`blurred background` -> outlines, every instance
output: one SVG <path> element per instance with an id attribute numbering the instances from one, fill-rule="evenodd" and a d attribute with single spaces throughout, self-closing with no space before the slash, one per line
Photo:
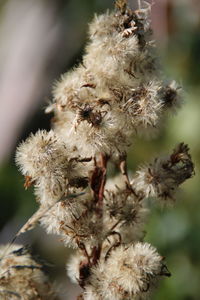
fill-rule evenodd
<path id="1" fill-rule="evenodd" d="M 80 62 L 87 36 L 87 24 L 92 18 L 95 12 L 100 13 L 113 6 L 112 0 L 1 0 L 0 7 L 0 160 L 0 243 L 9 243 L 20 228 L 34 212 L 37 208 L 31 188 L 25 191 L 23 186 L 24 180 L 18 171 L 14 162 L 15 150 L 18 143 L 26 138 L 31 132 L 35 132 L 39 129 L 49 129 L 52 115 L 44 115 L 44 109 L 51 97 L 51 91 L 54 80 L 59 78 L 60 74 L 66 72 L 74 65 Z M 167 264 L 172 274 L 171 278 L 164 279 L 154 293 L 153 299 L 180 300 L 200 300 L 200 203 L 199 198 L 200 190 L 199 186 L 200 142 L 199 134 L 200 124 L 200 4 L 199 0 L 155 0 L 152 9 L 152 21 L 159 54 L 167 76 L 180 82 L 185 91 L 185 104 L 176 116 L 169 116 L 164 127 L 156 138 L 150 141 L 138 138 L 129 152 L 129 167 L 134 171 L 139 164 L 150 160 L 157 155 L 170 152 L 176 144 L 183 141 L 189 144 L 195 165 L 196 175 L 181 186 L 180 190 L 176 196 L 177 201 L 175 207 L 162 208 L 152 205 L 152 212 L 149 222 L 146 227 L 147 232 L 146 240 L 158 248 L 160 253 L 167 258 Z M 74 300 L 79 292 L 77 286 L 70 284 L 69 280 L 65 278 L 65 262 L 71 251 L 65 250 L 54 236 L 48 236 L 38 227 L 32 231 L 18 238 L 17 243 L 30 244 L 35 252 L 52 264 L 48 271 L 52 277 L 58 279 L 63 299 Z M 138 0 L 130 0 L 130 5 L 136 5 Z"/>

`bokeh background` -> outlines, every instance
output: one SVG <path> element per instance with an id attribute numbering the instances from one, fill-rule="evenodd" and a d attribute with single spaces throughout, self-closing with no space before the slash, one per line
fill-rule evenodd
<path id="1" fill-rule="evenodd" d="M 24 182 L 15 165 L 14 160 L 16 145 L 32 132 L 36 132 L 39 128 L 49 129 L 52 115 L 44 115 L 44 108 L 51 99 L 51 90 L 54 80 L 59 78 L 60 74 L 66 72 L 74 65 L 80 62 L 84 45 L 87 39 L 87 25 L 95 12 L 100 13 L 113 6 L 113 0 L 1 0 L 0 6 L 0 160 L 0 243 L 9 243 L 20 228 L 37 208 L 34 198 L 32 189 L 25 191 L 23 186 Z M 158 52 L 167 76 L 180 82 L 185 91 L 185 104 L 176 116 L 169 116 L 159 135 L 152 140 L 137 139 L 129 152 L 129 168 L 134 171 L 139 163 L 150 160 L 157 155 L 170 152 L 176 144 L 183 141 L 189 144 L 195 165 L 196 176 L 182 185 L 180 190 L 177 194 L 175 207 L 160 207 L 154 204 L 149 222 L 146 227 L 147 232 L 146 239 L 159 249 L 160 253 L 167 258 L 167 263 L 173 277 L 163 280 L 154 294 L 153 300 L 200 300 L 200 178 L 199 174 L 200 154 L 200 103 L 199 99 L 200 87 L 200 2 L 196 0 L 155 0 L 152 9 L 152 22 L 158 47 Z M 70 254 L 69 250 L 64 249 L 58 239 L 52 236 L 48 236 L 38 227 L 32 231 L 18 238 L 17 242 L 31 245 L 33 251 L 52 264 L 48 268 L 49 275 L 58 280 L 63 299 L 74 300 L 79 292 L 77 287 L 69 283 L 65 276 L 65 262 Z M 130 0 L 130 5 L 137 5 L 137 0 Z"/>

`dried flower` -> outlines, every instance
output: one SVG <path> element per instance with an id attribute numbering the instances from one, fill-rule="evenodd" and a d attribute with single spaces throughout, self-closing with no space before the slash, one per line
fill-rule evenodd
<path id="1" fill-rule="evenodd" d="M 70 148 L 52 131 L 48 132 L 44 130 L 42 131 L 39 130 L 35 135 L 32 134 L 29 138 L 18 147 L 16 155 L 16 161 L 20 168 L 22 173 L 29 181 L 35 185 L 35 191 L 38 201 L 43 205 L 51 204 L 59 200 L 62 196 L 67 194 L 69 187 L 80 183 L 80 187 L 87 185 L 87 177 L 84 175 L 88 172 L 83 167 L 84 158 L 82 159 Z M 86 158 L 85 161 L 89 161 Z M 27 188 L 26 182 L 25 184 Z"/>
<path id="2" fill-rule="evenodd" d="M 19 299 L 30 300 L 44 299 L 58 300 L 52 285 L 49 281 L 43 270 L 43 266 L 39 263 L 33 258 L 25 247 L 18 245 L 6 245 L 0 247 L 0 295 L 2 300 L 10 299 L 15 300 Z"/>
<path id="3" fill-rule="evenodd" d="M 170 276 L 170 274 L 164 266 L 163 259 L 151 245 L 146 243 L 137 243 L 133 245 L 122 245 L 111 252 L 109 258 L 104 262 L 100 262 L 97 266 L 92 269 L 90 279 L 85 292 L 86 296 L 85 299 L 92 299 L 92 294 L 95 300 L 96 299 L 135 299 L 135 296 L 140 295 L 147 294 L 159 276 L 165 275 Z"/>
<path id="4" fill-rule="evenodd" d="M 75 253 L 68 262 L 67 267 L 68 274 L 72 281 L 77 283 L 85 290 L 77 299 L 88 300 L 133 300 L 146 299 L 156 282 L 162 275 L 169 276 L 170 274 L 163 260 L 154 247 L 144 242 L 144 224 L 147 218 L 146 198 L 151 196 L 166 200 L 173 198 L 176 190 L 184 181 L 193 175 L 194 167 L 189 152 L 188 146 L 181 143 L 168 158 L 155 159 L 153 163 L 142 167 L 129 179 L 126 160 L 128 148 L 132 143 L 135 135 L 145 134 L 149 136 L 149 132 L 158 130 L 167 111 L 172 111 L 179 107 L 182 100 L 180 90 L 174 81 L 168 85 L 160 70 L 150 24 L 150 5 L 142 0 L 138 11 L 129 9 L 126 0 L 116 0 L 115 11 L 96 16 L 89 26 L 89 39 L 82 62 L 71 71 L 63 75 L 53 88 L 53 101 L 45 111 L 54 113 L 52 130 L 48 132 L 44 130 L 32 135 L 17 148 L 16 162 L 25 178 L 25 188 L 34 185 L 36 197 L 41 206 L 16 235 L 31 229 L 39 220 L 48 233 L 58 234 L 65 246 L 75 248 Z M 118 166 L 121 174 L 107 181 L 107 166 L 110 161 Z M 21 295 L 20 291 L 12 289 L 10 281 L 8 288 L 0 290 L 0 294 L 9 290 L 13 295 Z M 15 277 L 9 279 L 15 283 Z"/>
<path id="5" fill-rule="evenodd" d="M 137 172 L 137 174 L 133 180 L 132 183 L 133 188 L 138 192 L 142 193 L 146 197 L 157 197 L 165 200 L 170 198 L 173 199 L 173 196 L 180 184 L 182 184 L 184 181 L 192 176 L 194 171 L 194 167 L 190 155 L 188 146 L 181 142 L 178 146 L 169 157 L 162 159 L 155 159 L 153 163 L 142 168 Z"/>

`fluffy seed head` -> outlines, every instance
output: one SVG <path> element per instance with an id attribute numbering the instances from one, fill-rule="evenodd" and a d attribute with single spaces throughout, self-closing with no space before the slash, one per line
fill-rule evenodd
<path id="1" fill-rule="evenodd" d="M 157 253 L 156 249 L 149 244 L 145 243 L 137 243 L 134 245 L 122 245 L 113 250 L 106 262 L 102 262 L 96 267 L 92 271 L 91 279 L 89 287 L 89 295 L 91 294 L 91 290 L 94 291 L 104 299 L 126 299 L 147 293 L 157 278 L 162 275 L 169 275 L 169 272 L 166 271 L 163 264 L 163 258 Z M 86 296 L 87 294 L 87 287 L 86 289 Z"/>
<path id="2" fill-rule="evenodd" d="M 176 112 L 181 106 L 183 103 L 182 89 L 181 88 L 175 81 L 173 81 L 168 85 L 164 86 L 160 91 L 160 93 L 163 103 L 167 109 L 171 110 Z"/>
<path id="3" fill-rule="evenodd" d="M 153 81 L 148 83 L 148 85 L 143 85 L 132 91 L 132 95 L 131 96 L 122 107 L 125 112 L 128 113 L 134 128 L 139 129 L 150 127 L 156 127 L 160 118 L 162 110 L 163 103 L 162 102 L 158 97 L 158 92 L 160 88 L 160 86 L 158 82 L 153 82 Z"/>
<path id="4" fill-rule="evenodd" d="M 48 132 L 44 130 L 39 130 L 35 135 L 31 134 L 29 138 L 24 142 L 23 142 L 18 146 L 16 154 L 16 162 L 20 169 L 23 175 L 30 176 L 34 179 L 45 174 L 45 172 L 48 172 L 54 169 L 55 165 L 58 165 L 63 162 L 63 160 L 66 156 L 66 146 L 63 144 L 52 130 Z"/>
<path id="5" fill-rule="evenodd" d="M 0 295 L 2 300 L 12 299 L 13 300 L 21 299 L 32 300 L 42 299 L 47 300 L 47 299 L 54 300 L 58 299 L 55 295 L 53 291 L 50 283 L 45 275 L 43 271 L 43 266 L 34 260 L 31 256 L 26 248 L 22 246 L 18 245 L 6 245 L 0 247 Z"/>
<path id="6" fill-rule="evenodd" d="M 166 199 L 173 198 L 173 195 L 179 185 L 192 176 L 194 171 L 194 167 L 189 152 L 189 147 L 181 142 L 173 152 L 170 157 L 163 159 L 155 159 L 153 163 L 142 168 L 138 171 L 136 177 L 132 180 L 132 185 L 137 191 L 141 193 L 146 197 L 158 197 L 162 199 Z"/>

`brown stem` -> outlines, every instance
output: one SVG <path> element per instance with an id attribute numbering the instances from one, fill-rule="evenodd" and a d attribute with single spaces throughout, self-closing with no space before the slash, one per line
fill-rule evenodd
<path id="1" fill-rule="evenodd" d="M 101 222 L 101 229 L 103 232 L 103 205 L 104 191 L 106 180 L 107 167 L 107 163 L 109 158 L 108 156 L 101 153 L 100 159 L 99 166 L 101 170 L 101 174 L 102 174 L 101 180 L 98 193 L 98 199 L 96 207 L 96 212 L 100 222 Z M 93 259 L 93 263 L 96 264 L 98 261 L 100 257 L 102 246 L 102 241 L 100 241 L 94 255 Z"/>
<path id="2" fill-rule="evenodd" d="M 92 256 L 92 264 L 95 265 L 96 265 L 100 257 L 101 251 L 101 243 L 99 243 L 98 247 L 95 246 L 92 251 L 91 258 Z"/>
<path id="3" fill-rule="evenodd" d="M 100 185 L 98 193 L 98 197 L 97 208 L 99 211 L 99 217 L 102 218 L 103 212 L 103 205 L 104 189 L 106 181 L 107 165 L 108 160 L 108 156 L 101 153 L 100 159 L 101 157 L 100 164 L 100 168 L 102 173 Z"/>
<path id="4" fill-rule="evenodd" d="M 88 262 L 88 265 L 90 265 L 90 257 L 88 253 L 84 243 L 80 242 L 77 242 L 77 244 L 79 248 L 83 253 L 83 255 L 87 258 Z"/>
<path id="5" fill-rule="evenodd" d="M 94 198 L 95 210 L 98 221 L 100 223 L 99 230 L 103 231 L 103 207 L 104 189 L 106 181 L 107 165 L 107 164 L 109 157 L 101 152 L 100 157 L 98 163 L 95 158 L 95 169 L 92 175 L 91 182 L 91 187 L 94 193 Z M 102 246 L 102 241 L 103 240 L 99 241 L 98 246 L 95 246 L 92 251 L 91 256 L 92 260 L 91 260 L 93 265 L 96 265 L 100 257 Z"/>
<path id="6" fill-rule="evenodd" d="M 127 160 L 127 156 L 125 153 L 122 157 L 121 155 L 120 161 L 120 165 L 119 163 L 120 170 L 124 178 L 127 185 L 130 189 L 132 189 L 131 186 L 130 181 L 128 176 L 127 165 L 126 158 Z"/>
<path id="7" fill-rule="evenodd" d="M 127 168 L 127 155 L 125 154 L 122 156 L 121 156 L 119 165 L 120 169 L 121 172 L 123 176 L 128 190 L 129 190 L 138 198 L 140 198 L 140 196 L 136 193 L 131 184 L 129 178 Z"/>
<path id="8" fill-rule="evenodd" d="M 111 227 L 110 232 L 111 232 L 117 227 L 122 220 L 119 220 Z"/>
<path id="9" fill-rule="evenodd" d="M 95 168 L 92 175 L 91 180 L 91 187 L 93 191 L 94 195 L 94 201 L 96 205 L 96 211 L 99 218 L 102 218 L 103 209 L 103 205 L 104 189 L 106 181 L 106 170 L 107 164 L 109 157 L 106 155 L 102 153 L 101 152 L 100 159 L 97 163 L 96 159 L 94 160 L 95 164 Z"/>
<path id="10" fill-rule="evenodd" d="M 106 170 L 108 158 L 109 157 L 101 153 L 100 158 L 101 159 L 97 162 L 94 158 L 95 168 L 92 175 L 90 183 L 91 185 L 91 189 L 93 190 L 94 198 L 94 207 L 97 219 L 100 224 L 99 231 L 103 230 L 103 207 L 104 189 L 106 181 Z M 102 244 L 102 240 L 99 241 L 97 246 L 93 247 L 91 254 L 91 255 L 88 253 L 84 243 L 80 242 L 77 239 L 77 243 L 79 248 L 87 259 L 87 261 L 83 261 L 81 265 L 79 267 L 80 276 L 79 277 L 79 284 L 83 289 L 85 285 L 87 280 L 87 279 L 90 275 L 90 270 L 91 266 L 96 265 L 99 260 L 101 254 Z M 76 299 L 83 299 L 83 295 L 82 294 Z"/>
<path id="11" fill-rule="evenodd" d="M 116 243 L 112 245 L 107 252 L 105 256 L 105 261 L 107 260 L 110 255 L 110 254 L 112 251 L 113 250 L 117 248 L 117 247 L 121 245 L 121 236 L 119 232 L 116 232 L 114 231 L 109 234 L 110 235 L 117 235 L 119 237 L 119 241 L 115 242 Z"/>

